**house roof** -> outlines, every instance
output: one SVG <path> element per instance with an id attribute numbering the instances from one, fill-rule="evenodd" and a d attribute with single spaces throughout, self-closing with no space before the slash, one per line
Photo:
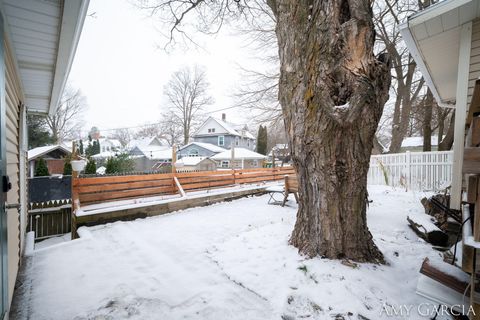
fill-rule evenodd
<path id="1" fill-rule="evenodd" d="M 234 159 L 265 159 L 268 157 L 266 156 L 247 149 L 243 148 L 234 148 Z M 226 160 L 231 159 L 231 149 L 217 154 L 209 158 L 216 160 Z"/>
<path id="2" fill-rule="evenodd" d="M 198 142 L 192 142 L 180 148 L 179 150 L 182 150 L 192 145 L 196 145 L 207 150 L 217 153 L 225 151 L 227 149 L 214 145 L 214 144 Z"/>
<path id="3" fill-rule="evenodd" d="M 28 155 L 27 156 L 29 161 L 40 157 L 53 151 L 58 149 L 66 153 L 67 154 L 71 154 L 71 151 L 61 145 L 52 145 L 50 146 L 44 146 L 35 148 L 28 151 Z"/>
<path id="4" fill-rule="evenodd" d="M 143 137 L 145 138 L 134 139 L 130 141 L 127 145 L 128 150 L 129 149 L 132 149 L 136 147 L 138 147 L 140 148 L 148 146 L 154 143 L 155 141 L 158 145 L 162 145 L 162 142 L 156 137 Z"/>
<path id="5" fill-rule="evenodd" d="M 274 146 L 273 146 L 268 155 L 268 156 L 272 156 L 272 152 L 277 152 L 287 150 L 285 151 L 289 152 L 288 144 L 284 143 L 286 144 L 277 144 Z"/>
<path id="6" fill-rule="evenodd" d="M 0 2 L 2 12 L 5 18 L 7 41 L 14 53 L 15 65 L 20 77 L 25 104 L 29 112 L 47 113 L 53 114 L 58 106 L 73 60 L 90 0 L 52 0 L 48 1 L 30 0 L 4 0 Z"/>
<path id="7" fill-rule="evenodd" d="M 409 50 L 417 64 L 439 105 L 447 107 L 453 107 L 456 100 L 456 92 L 458 68 L 458 63 L 460 55 L 460 42 L 462 25 L 475 19 L 480 16 L 480 0 L 446 0 L 433 5 L 409 17 L 407 21 L 400 26 L 402 36 Z"/>
<path id="8" fill-rule="evenodd" d="M 171 159 L 172 157 L 172 147 L 164 146 L 144 146 L 142 147 L 137 147 L 147 158 L 152 159 L 159 159 L 157 160 L 166 159 Z"/>
<path id="9" fill-rule="evenodd" d="M 246 129 L 246 125 L 244 124 L 239 125 L 229 122 L 224 121 L 213 117 L 209 117 L 199 129 L 195 135 L 198 135 L 198 131 L 200 131 L 205 123 L 210 119 L 214 120 L 230 134 L 235 136 L 246 137 L 250 139 L 255 139 L 255 137 Z M 216 132 L 214 135 L 218 135 Z"/>
<path id="10" fill-rule="evenodd" d="M 117 153 L 112 151 L 105 151 L 91 156 L 92 158 L 97 159 L 104 159 L 114 157 L 118 154 Z"/>
<path id="11" fill-rule="evenodd" d="M 410 147 L 419 147 L 423 146 L 423 137 L 405 137 L 403 141 L 402 142 L 401 147 L 407 148 Z M 432 146 L 437 146 L 438 144 L 438 136 L 432 136 L 431 143 Z"/>
<path id="12" fill-rule="evenodd" d="M 213 161 L 206 157 L 184 157 L 175 162 L 175 166 L 181 167 L 182 166 L 195 166 L 202 162 L 206 160 L 209 161 Z"/>
<path id="13" fill-rule="evenodd" d="M 119 148 L 121 147 L 121 144 L 119 140 L 117 139 L 104 138 L 100 138 L 99 141 L 101 147 L 103 142 L 104 144 L 105 142 L 109 143 L 113 146 Z"/>

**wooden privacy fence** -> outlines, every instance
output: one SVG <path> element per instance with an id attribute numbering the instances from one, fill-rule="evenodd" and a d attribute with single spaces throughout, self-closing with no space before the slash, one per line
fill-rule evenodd
<path id="1" fill-rule="evenodd" d="M 293 167 L 280 167 L 276 168 L 264 168 L 233 170 L 226 170 L 195 172 L 172 173 L 119 176 L 93 177 L 85 177 L 73 178 L 72 185 L 72 196 L 74 200 L 74 204 L 76 208 L 91 204 L 145 197 L 180 193 L 181 194 L 185 191 L 194 191 L 243 184 L 255 183 L 279 180 L 283 179 L 285 175 L 294 173 Z"/>
<path id="2" fill-rule="evenodd" d="M 30 203 L 28 209 L 28 220 L 27 231 L 34 231 L 35 235 L 35 240 L 40 240 L 59 235 L 71 232 L 71 199 L 66 199 L 66 200 L 42 202 L 43 203 Z"/>
<path id="3" fill-rule="evenodd" d="M 368 184 L 375 185 L 387 185 L 397 187 L 404 187 L 417 190 L 432 190 L 436 191 L 445 187 L 451 183 L 452 179 L 453 151 L 439 151 L 435 152 L 410 152 L 394 154 L 376 155 L 372 156 L 370 162 L 370 169 L 368 173 Z"/>

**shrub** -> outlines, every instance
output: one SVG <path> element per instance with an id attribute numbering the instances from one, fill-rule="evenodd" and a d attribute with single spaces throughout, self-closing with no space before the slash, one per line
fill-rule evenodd
<path id="1" fill-rule="evenodd" d="M 87 163 L 85 169 L 85 174 L 96 174 L 96 164 L 95 160 L 90 158 Z"/>
<path id="2" fill-rule="evenodd" d="M 48 169 L 46 162 L 43 158 L 41 158 L 37 161 L 37 165 L 35 171 L 35 176 L 48 176 L 50 175 Z"/>
<path id="3" fill-rule="evenodd" d="M 64 175 L 72 175 L 71 157 L 66 157 L 64 160 L 63 176 Z"/>
<path id="4" fill-rule="evenodd" d="M 106 163 L 106 174 L 121 173 L 129 172 L 133 171 L 134 167 L 134 161 L 130 158 L 128 154 L 121 154 L 117 156 L 109 158 L 108 159 Z"/>

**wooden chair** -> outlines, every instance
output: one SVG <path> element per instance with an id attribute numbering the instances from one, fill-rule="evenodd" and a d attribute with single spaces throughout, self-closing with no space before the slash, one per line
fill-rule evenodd
<path id="1" fill-rule="evenodd" d="M 284 206 L 287 200 L 290 193 L 293 193 L 296 201 L 298 204 L 298 183 L 297 176 L 298 175 L 295 174 L 291 175 L 286 175 L 285 178 L 285 184 L 284 188 L 285 188 L 284 194 L 285 194 L 282 206 Z"/>

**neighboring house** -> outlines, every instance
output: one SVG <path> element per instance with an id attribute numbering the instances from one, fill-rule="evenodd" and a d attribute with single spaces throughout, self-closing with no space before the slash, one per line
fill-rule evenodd
<path id="1" fill-rule="evenodd" d="M 224 148 L 231 148 L 232 146 L 245 148 L 250 150 L 254 150 L 256 146 L 255 137 L 248 131 L 248 127 L 245 125 L 239 125 L 227 122 L 225 114 L 222 114 L 222 120 L 210 117 L 203 123 L 193 136 L 195 142 L 209 143 Z"/>
<path id="2" fill-rule="evenodd" d="M 122 147 L 122 146 L 119 140 L 115 139 L 105 138 L 100 138 L 99 140 L 100 148 L 100 152 L 114 152 L 121 151 Z"/>
<path id="3" fill-rule="evenodd" d="M 402 142 L 401 148 L 401 152 L 411 151 L 412 152 L 422 152 L 423 150 L 423 144 L 424 138 L 422 137 L 405 137 L 403 141 Z M 431 151 L 437 151 L 438 147 L 438 137 L 436 136 L 432 136 L 431 143 Z"/>
<path id="4" fill-rule="evenodd" d="M 108 158 L 115 157 L 117 156 L 119 152 L 113 151 L 105 151 L 91 156 L 91 158 L 95 160 L 97 166 L 100 166 L 105 164 Z"/>
<path id="5" fill-rule="evenodd" d="M 164 144 L 161 139 L 154 137 L 146 137 L 146 138 L 131 140 L 127 146 L 128 154 L 134 159 L 135 167 L 135 171 L 141 171 L 146 172 L 154 170 L 158 170 L 165 166 L 170 166 L 172 162 L 172 148 Z"/>
<path id="6" fill-rule="evenodd" d="M 465 141 L 465 128 L 468 108 L 472 102 L 472 98 L 480 70 L 478 59 L 480 55 L 478 44 L 480 40 L 480 0 L 446 0 L 435 4 L 409 17 L 405 23 L 400 26 L 402 37 L 424 78 L 436 101 L 440 107 L 455 108 L 455 126 L 453 150 L 454 154 L 453 164 L 450 208 L 455 209 L 460 209 L 462 200 L 463 160 Z"/>
<path id="7" fill-rule="evenodd" d="M 189 157 L 184 157 L 175 162 L 175 167 L 181 171 L 214 171 L 217 167 L 217 163 L 213 160 L 206 157 L 198 156 L 191 156 Z"/>
<path id="8" fill-rule="evenodd" d="M 141 148 L 150 147 L 155 147 L 153 146 L 161 147 L 166 145 L 158 138 L 156 137 L 147 137 L 145 138 L 131 140 L 127 145 L 126 148 L 130 154 L 134 155 L 135 154 L 144 154 L 140 150 Z"/>
<path id="9" fill-rule="evenodd" d="M 276 159 L 278 159 L 283 162 L 289 162 L 290 160 L 290 150 L 288 146 L 288 144 L 276 144 L 271 150 L 268 156 L 271 159 L 274 155 Z"/>
<path id="10" fill-rule="evenodd" d="M 226 151 L 226 149 L 209 143 L 196 142 L 192 142 L 178 149 L 177 154 L 177 159 L 181 159 L 185 157 L 210 157 L 221 152 Z"/>
<path id="11" fill-rule="evenodd" d="M 170 166 L 172 162 L 172 147 L 167 146 L 147 145 L 148 146 L 134 147 L 134 153 L 130 153 L 135 163 L 135 171 L 142 171 L 146 172 L 159 169 L 165 166 Z"/>
<path id="12" fill-rule="evenodd" d="M 29 177 L 34 177 L 36 166 L 37 168 L 37 161 L 42 158 L 45 160 L 49 171 L 50 175 L 63 174 L 63 171 L 65 162 L 65 158 L 71 155 L 71 151 L 61 145 L 55 145 L 51 146 L 47 146 L 39 147 L 32 149 L 28 151 L 28 164 Z"/>
<path id="13" fill-rule="evenodd" d="M 217 162 L 217 168 L 232 168 L 238 169 L 255 168 L 259 168 L 263 166 L 263 162 L 267 159 L 267 156 L 263 155 L 247 149 L 243 148 L 235 148 L 232 156 L 232 150 L 227 150 L 209 158 Z M 233 166 L 231 165 L 232 157 L 234 161 Z"/>
<path id="14" fill-rule="evenodd" d="M 1 91 L 0 98 L 0 176 L 2 180 L 2 189 L 0 193 L 0 252 L 0 318 L 7 320 L 17 275 L 25 245 L 25 234 L 27 218 L 27 134 L 26 117 L 28 113 L 45 114 L 53 114 L 57 108 L 69 73 L 88 7 L 88 0 L 52 0 L 48 1 L 34 0 L 2 0 L 0 4 L 0 60 Z"/>

